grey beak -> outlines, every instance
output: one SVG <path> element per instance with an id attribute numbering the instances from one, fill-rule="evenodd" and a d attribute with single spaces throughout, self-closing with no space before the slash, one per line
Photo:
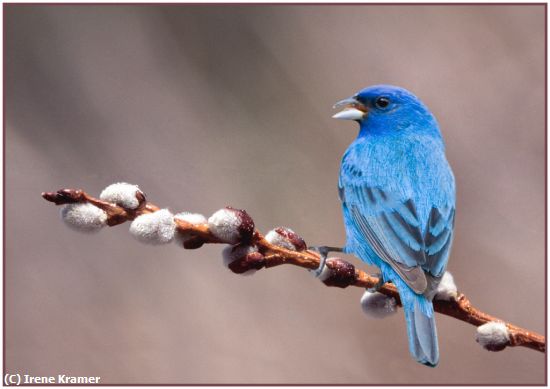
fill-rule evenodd
<path id="1" fill-rule="evenodd" d="M 333 105 L 333 109 L 339 108 L 345 106 L 353 106 L 357 104 L 360 104 L 358 100 L 357 101 L 354 97 L 350 97 L 339 101 Z"/>
<path id="2" fill-rule="evenodd" d="M 336 119 L 347 120 L 362 120 L 366 116 L 367 112 L 366 108 L 363 104 L 353 97 L 351 97 L 342 100 L 336 103 L 332 108 L 338 108 L 343 107 L 344 109 L 331 117 Z"/>

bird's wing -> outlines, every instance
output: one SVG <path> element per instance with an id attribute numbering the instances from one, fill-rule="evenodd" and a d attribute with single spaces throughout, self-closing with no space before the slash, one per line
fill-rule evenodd
<path id="1" fill-rule="evenodd" d="M 436 222 L 441 219 L 434 220 L 434 227 L 432 231 L 434 238 L 430 241 L 434 250 L 431 258 L 427 253 L 423 230 L 414 203 L 411 198 L 404 201 L 395 198 L 381 189 L 360 185 L 340 186 L 340 196 L 342 201 L 348 209 L 352 220 L 349 220 L 378 256 L 389 264 L 416 293 L 424 293 L 429 285 L 423 269 L 431 259 L 434 263 L 439 263 L 442 257 L 437 249 L 441 242 L 436 238 L 441 236 L 441 228 Z"/>
<path id="2" fill-rule="evenodd" d="M 432 275 L 441 277 L 445 270 L 452 242 L 455 216 L 455 209 L 452 205 L 445 207 L 433 207 L 430 213 L 424 237 L 426 262 L 424 266 Z"/>

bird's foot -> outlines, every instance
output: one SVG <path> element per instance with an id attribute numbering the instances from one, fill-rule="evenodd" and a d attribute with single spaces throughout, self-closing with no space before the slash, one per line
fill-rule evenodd
<path id="1" fill-rule="evenodd" d="M 320 263 L 317 269 L 309 271 L 316 277 L 319 278 L 325 266 L 328 254 L 331 252 L 343 252 L 343 248 L 327 246 L 310 246 L 307 250 L 317 251 L 320 255 Z"/>
<path id="2" fill-rule="evenodd" d="M 386 281 L 384 279 L 382 274 L 380 273 L 376 273 L 372 275 L 378 278 L 378 282 L 372 287 L 370 288 L 366 288 L 367 291 L 371 293 L 373 293 L 378 292 L 381 287 L 383 286 Z"/>

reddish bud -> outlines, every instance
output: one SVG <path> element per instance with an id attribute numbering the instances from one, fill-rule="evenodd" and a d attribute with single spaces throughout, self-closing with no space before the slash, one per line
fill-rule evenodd
<path id="1" fill-rule="evenodd" d="M 329 273 L 328 277 L 323 280 L 323 283 L 328 286 L 332 286 L 344 288 L 355 283 L 356 278 L 354 265 L 339 258 L 329 258 L 326 263 Z"/>
<path id="2" fill-rule="evenodd" d="M 203 246 L 205 242 L 204 241 L 203 239 L 197 236 L 182 240 L 182 244 L 185 249 L 197 249 Z"/>
<path id="3" fill-rule="evenodd" d="M 228 266 L 230 270 L 237 274 L 241 274 L 251 270 L 258 270 L 264 267 L 265 262 L 265 258 L 261 253 L 257 252 L 253 252 L 245 256 L 230 263 Z"/>
<path id="4" fill-rule="evenodd" d="M 56 205 L 76 203 L 83 200 L 83 191 L 81 190 L 65 189 L 61 189 L 56 192 L 43 192 L 42 197 L 48 201 L 55 203 Z"/>
<path id="5" fill-rule="evenodd" d="M 250 243 L 253 239 L 255 227 L 252 219 L 245 210 L 239 210 L 231 207 L 227 207 L 214 213 L 208 220 L 208 225 L 212 234 L 222 241 L 230 244 L 245 243 Z"/>

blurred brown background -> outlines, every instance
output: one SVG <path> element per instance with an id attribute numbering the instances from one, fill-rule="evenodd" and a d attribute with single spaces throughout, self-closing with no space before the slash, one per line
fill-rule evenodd
<path id="1" fill-rule="evenodd" d="M 176 211 L 212 212 L 228 204 L 247 209 L 263 232 L 280 224 L 292 227 L 311 244 L 344 244 L 344 233 L 336 187 L 340 156 L 358 132 L 354 123 L 332 121 L 332 104 L 366 86 L 385 82 L 404 86 L 420 96 L 439 119 L 457 180 L 458 200 L 455 244 L 449 267 L 459 286 L 480 309 L 535 331 L 545 331 L 545 167 L 544 6 L 376 6 L 96 5 L 67 6 L 7 5 L 5 9 L 6 217 L 5 285 L 6 371 L 40 375 L 68 374 L 102 376 L 102 383 L 329 383 L 351 384 L 544 383 L 545 355 L 521 347 L 490 354 L 474 342 L 475 327 L 438 314 L 441 361 L 436 370 L 423 367 L 409 357 L 402 311 L 390 318 L 376 321 L 363 316 L 359 304 L 362 290 L 327 288 L 302 269 L 286 266 L 260 272 L 252 277 L 238 277 L 221 266 L 220 245 L 187 252 L 174 245 L 151 247 L 138 243 L 127 232 L 128 225 L 101 231 L 98 235 L 83 235 L 68 229 L 59 220 L 58 209 L 42 200 L 39 192 L 77 186 L 97 195 L 106 185 L 120 180 L 139 184 L 153 202 Z"/>

